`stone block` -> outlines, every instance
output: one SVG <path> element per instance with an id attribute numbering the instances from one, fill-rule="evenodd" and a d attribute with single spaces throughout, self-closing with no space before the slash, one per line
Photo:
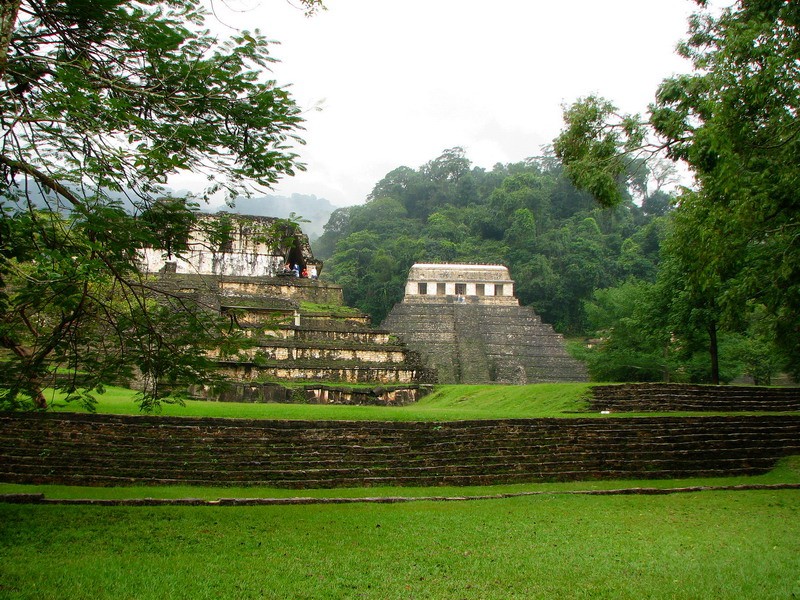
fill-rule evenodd
<path id="1" fill-rule="evenodd" d="M 588 379 L 585 367 L 566 353 L 563 337 L 546 324 L 529 307 L 513 306 L 500 307 L 487 304 L 431 303 L 410 303 L 402 302 L 394 307 L 382 325 L 420 354 L 424 362 L 436 369 L 441 383 L 487 383 L 494 382 L 518 384 L 543 382 L 584 381 Z"/>

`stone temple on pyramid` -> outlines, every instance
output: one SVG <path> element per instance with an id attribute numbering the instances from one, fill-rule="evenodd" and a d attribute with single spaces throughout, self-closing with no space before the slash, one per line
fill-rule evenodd
<path id="1" fill-rule="evenodd" d="M 438 383 L 455 383 L 474 384 L 491 382 L 520 384 L 531 383 L 588 381 L 586 367 L 567 353 L 563 337 L 542 321 L 532 308 L 520 305 L 514 294 L 514 283 L 506 266 L 462 264 L 414 264 L 410 270 L 403 300 L 394 307 L 381 326 L 395 335 L 410 348 L 418 352 L 426 365 L 435 369 Z"/>

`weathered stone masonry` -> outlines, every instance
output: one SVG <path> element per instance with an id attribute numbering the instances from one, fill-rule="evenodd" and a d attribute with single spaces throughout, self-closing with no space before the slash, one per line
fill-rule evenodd
<path id="1" fill-rule="evenodd" d="M 467 485 L 601 479 L 643 479 L 750 475 L 768 472 L 780 458 L 800 453 L 800 416 L 766 416 L 536 419 L 442 422 L 267 421 L 71 414 L 1 414 L 0 419 L 0 482 L 84 485 L 167 484 L 208 485 L 262 485 L 294 488 L 397 485 Z"/>
<path id="2" fill-rule="evenodd" d="M 215 245 L 199 226 L 191 231 L 187 242 L 188 250 L 179 257 L 166 255 L 159 249 L 151 248 L 143 250 L 141 258 L 145 272 L 154 273 L 172 272 L 182 274 L 251 277 L 271 277 L 279 274 L 285 265 L 314 266 L 319 273 L 323 264 L 313 258 L 307 236 L 298 231 L 291 235 L 282 235 L 277 240 L 275 234 L 280 231 L 281 220 L 276 218 L 222 213 L 197 215 L 200 221 L 212 221 L 227 220 L 231 228 L 229 239 L 221 245 Z"/>
<path id="3" fill-rule="evenodd" d="M 342 287 L 318 279 L 283 275 L 283 265 L 314 266 L 319 274 L 323 265 L 313 257 L 306 236 L 298 231 L 284 236 L 276 219 L 238 215 L 209 215 L 200 217 L 206 220 L 225 218 L 233 224 L 230 240 L 215 248 L 204 234 L 194 231 L 190 237 L 190 251 L 180 258 L 164 256 L 161 251 L 149 249 L 141 256 L 147 271 L 158 274 L 159 284 L 174 294 L 183 295 L 212 311 L 226 315 L 254 344 L 234 357 L 221 357 L 212 351 L 211 357 L 217 359 L 218 371 L 229 377 L 230 385 L 215 388 L 193 387 L 190 392 L 199 398 L 263 402 L 270 401 L 289 402 L 405 404 L 414 401 L 427 389 L 419 386 L 433 379 L 415 354 L 384 331 L 373 330 L 368 316 L 344 307 Z M 337 390 L 321 388 L 322 383 L 339 385 Z M 360 389 L 345 389 L 351 384 L 358 384 Z M 291 390 L 282 386 L 288 382 L 294 384 Z M 364 384 L 373 385 L 371 390 L 362 389 Z"/>
<path id="4" fill-rule="evenodd" d="M 420 354 L 425 362 L 436 369 L 439 383 L 486 383 L 495 382 L 515 384 L 572 381 L 586 381 L 588 377 L 584 366 L 569 356 L 564 345 L 564 340 L 529 307 L 520 306 L 513 294 L 515 287 L 506 267 L 495 265 L 418 264 L 411 267 L 403 301 L 394 307 L 382 325 Z"/>

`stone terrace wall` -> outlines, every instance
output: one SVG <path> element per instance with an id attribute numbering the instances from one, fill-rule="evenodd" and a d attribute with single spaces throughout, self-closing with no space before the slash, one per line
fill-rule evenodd
<path id="1" fill-rule="evenodd" d="M 772 468 L 780 457 L 800 453 L 800 416 L 656 418 L 598 418 L 510 420 L 433 423 L 417 422 L 269 421 L 64 414 L 0 414 L 0 482 L 100 485 L 151 484 L 260 485 L 296 488 L 395 485 L 474 485 L 540 481 L 718 476 L 762 473 Z"/>
<path id="2" fill-rule="evenodd" d="M 771 412 L 778 411 L 800 412 L 800 388 L 781 388 L 738 386 L 725 386 L 666 384 L 625 384 L 619 385 L 593 386 L 588 408 L 596 412 L 607 410 L 614 412 L 665 412 L 688 411 L 722 412 L 755 411 Z"/>
<path id="3" fill-rule="evenodd" d="M 307 301 L 313 303 L 343 305 L 343 294 L 341 286 L 318 280 L 289 277 L 252 277 L 182 274 L 167 274 L 159 280 L 158 287 L 174 293 L 188 294 L 201 300 L 203 304 L 211 307 L 218 306 L 242 306 L 249 302 L 265 303 L 271 305 L 278 303 L 286 304 Z"/>
<path id="4" fill-rule="evenodd" d="M 211 397 L 218 401 L 229 402 L 255 402 L 329 404 L 389 406 L 402 406 L 414 403 L 432 391 L 432 386 L 421 384 L 377 385 L 373 387 L 346 387 L 321 384 L 311 384 L 298 388 L 292 388 L 273 383 L 242 383 L 210 390 L 201 386 L 191 386 L 190 391 L 195 397 L 204 398 Z"/>
<path id="5" fill-rule="evenodd" d="M 241 382 L 248 383 L 259 379 L 263 380 L 304 381 L 308 383 L 321 382 L 339 382 L 353 384 L 398 384 L 433 383 L 424 378 L 425 369 L 420 366 L 402 363 L 354 363 L 349 364 L 345 362 L 328 364 L 324 359 L 307 361 L 285 361 L 285 365 L 276 360 L 271 364 L 259 364 L 248 362 L 218 361 L 217 371 L 229 378 L 230 383 Z"/>

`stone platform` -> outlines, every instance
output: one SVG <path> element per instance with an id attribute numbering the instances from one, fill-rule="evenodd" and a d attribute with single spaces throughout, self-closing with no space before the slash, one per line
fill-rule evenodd
<path id="1" fill-rule="evenodd" d="M 308 239 L 294 222 L 279 219 L 221 213 L 214 215 L 198 215 L 196 226 L 188 235 L 185 251 L 178 256 L 168 256 L 162 249 L 148 248 L 140 255 L 143 270 L 154 278 L 154 285 L 192 305 L 222 316 L 250 342 L 249 347 L 230 357 L 213 350 L 208 356 L 217 362 L 217 371 L 228 378 L 228 384 L 211 388 L 193 387 L 190 392 L 198 398 L 227 400 L 350 403 L 357 402 L 395 404 L 414 401 L 427 389 L 419 385 L 433 380 L 434 374 L 423 366 L 418 355 L 383 330 L 372 330 L 370 317 L 344 305 L 342 287 L 319 279 L 323 264 L 313 257 Z"/>
<path id="2" fill-rule="evenodd" d="M 589 380 L 585 367 L 567 354 L 562 336 L 554 331 L 551 326 L 541 322 L 541 318 L 530 308 L 517 305 L 499 305 L 452 301 L 439 303 L 402 302 L 396 305 L 381 325 L 420 354 L 424 362 L 436 369 L 439 383 L 479 384 L 492 382 L 515 384 L 554 382 L 580 382 Z"/>
<path id="3" fill-rule="evenodd" d="M 278 276 L 255 277 L 164 273 L 157 284 L 173 293 L 182 295 L 208 310 L 229 318 L 232 324 L 250 341 L 250 345 L 234 356 L 210 355 L 217 358 L 217 371 L 229 379 L 228 384 L 211 388 L 193 386 L 190 391 L 193 396 L 200 399 L 269 402 L 404 404 L 417 400 L 428 388 L 419 385 L 433 381 L 434 373 L 425 368 L 417 354 L 391 336 L 387 330 L 373 329 L 368 316 L 344 305 L 341 286 L 314 279 Z M 344 389 L 320 391 L 320 384 L 339 385 Z M 356 384 L 367 389 L 353 390 L 348 387 Z"/>
<path id="4" fill-rule="evenodd" d="M 782 457 L 800 454 L 800 416 L 756 416 L 534 419 L 440 422 L 265 421 L 230 419 L 27 413 L 0 415 L 0 482 L 81 485 L 139 485 L 264 486 L 293 488 L 468 485 L 607 479 L 653 479 L 755 475 L 771 470 Z"/>

